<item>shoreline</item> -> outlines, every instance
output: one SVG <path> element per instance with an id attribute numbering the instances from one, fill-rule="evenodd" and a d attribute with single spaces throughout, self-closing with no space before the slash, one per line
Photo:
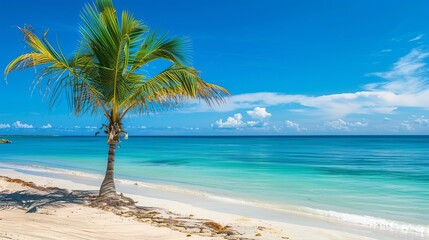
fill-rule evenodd
<path id="1" fill-rule="evenodd" d="M 208 226 L 203 225 L 206 235 L 190 234 L 196 231 L 185 232 L 182 228 L 165 227 L 160 227 L 161 223 L 166 224 L 166 218 L 157 217 L 158 213 L 155 208 L 144 209 L 137 211 L 130 211 L 130 208 L 117 206 L 110 209 L 99 206 L 91 206 L 95 201 L 95 193 L 91 191 L 80 191 L 42 186 L 20 179 L 0 176 L 0 238 L 17 240 L 26 239 L 109 239 L 176 239 L 180 240 L 191 239 L 211 239 L 218 240 L 222 238 Z M 134 212 L 136 216 L 123 216 Z M 210 233 L 216 234 L 209 238 Z M 157 226 L 155 220 L 160 222 Z M 128 210 L 125 214 L 121 211 Z M 150 223 L 143 224 L 142 221 Z M 178 222 L 173 226 L 178 226 Z"/>
<path id="2" fill-rule="evenodd" d="M 191 214 L 198 217 L 212 219 L 215 221 L 226 219 L 237 224 L 237 219 L 244 218 L 261 223 L 268 224 L 291 234 L 291 239 L 309 239 L 305 237 L 317 236 L 321 239 L 413 239 L 424 239 L 428 235 L 421 234 L 409 233 L 357 226 L 354 224 L 340 223 L 341 219 L 334 221 L 318 216 L 303 212 L 300 213 L 291 211 L 279 211 L 243 203 L 214 198 L 207 198 L 207 196 L 189 195 L 193 191 L 178 192 L 176 188 L 159 188 L 160 185 L 148 183 L 136 183 L 130 180 L 117 180 L 117 190 L 147 206 L 159 207 L 183 214 Z M 100 180 L 92 174 L 87 174 L 87 176 L 76 176 L 81 172 L 60 169 L 57 173 L 48 168 L 35 169 L 28 166 L 17 165 L 13 170 L 10 165 L 8 169 L 0 165 L 0 175 L 33 181 L 39 184 L 64 188 L 69 189 L 85 189 L 98 190 Z M 339 238 L 331 238 L 336 235 Z"/>

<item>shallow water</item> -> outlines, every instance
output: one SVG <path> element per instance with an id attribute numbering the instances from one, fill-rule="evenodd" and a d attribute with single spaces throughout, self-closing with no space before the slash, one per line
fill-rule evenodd
<path id="1" fill-rule="evenodd" d="M 312 213 L 342 220 L 375 225 L 385 224 L 391 227 L 428 231 L 429 217 L 429 137 L 421 136 L 382 137 L 376 136 L 346 136 L 342 137 L 133 137 L 121 143 L 121 148 L 117 150 L 116 176 L 123 179 L 168 185 L 207 193 L 210 197 L 224 201 L 236 201 L 269 204 L 278 208 L 287 208 L 291 206 L 302 206 Z M 98 174 L 104 174 L 107 151 L 106 139 L 99 137 L 8 137 L 14 144 L 0 145 L 0 163 L 7 163 L 59 168 Z"/>

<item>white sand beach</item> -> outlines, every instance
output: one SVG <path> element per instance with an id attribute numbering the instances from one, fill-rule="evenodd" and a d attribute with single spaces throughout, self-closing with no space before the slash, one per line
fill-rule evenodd
<path id="1" fill-rule="evenodd" d="M 12 182 L 7 178 L 18 179 L 33 183 L 44 188 L 49 187 L 54 187 L 71 190 L 99 190 L 96 185 L 45 176 L 38 176 L 16 170 L 0 168 L 0 176 L 7 176 L 0 179 L 0 188 L 2 204 L 0 210 L 0 238 L 11 239 L 267 239 L 292 239 L 301 240 L 319 239 L 323 240 L 334 239 L 353 239 L 357 240 L 374 239 L 345 231 L 328 229 L 288 223 L 288 219 L 281 221 L 270 221 L 217 211 L 210 210 L 166 198 L 157 198 L 145 197 L 143 192 L 141 195 L 131 194 L 125 194 L 137 201 L 137 205 L 157 209 L 163 209 L 172 214 L 169 218 L 185 219 L 189 224 L 199 225 L 194 221 L 200 219 L 204 222 L 212 221 L 238 233 L 231 236 L 225 233 L 216 234 L 215 232 L 196 233 L 191 230 L 177 227 L 159 224 L 148 219 L 143 220 L 130 216 L 114 214 L 110 211 L 89 207 L 88 204 L 53 198 L 56 194 L 51 191 L 39 190 L 21 183 Z M 38 196 L 38 201 L 45 204 L 39 204 L 36 211 L 31 211 L 32 206 L 24 202 L 34 200 L 34 195 Z M 11 201 L 22 201 L 24 203 L 12 205 Z"/>

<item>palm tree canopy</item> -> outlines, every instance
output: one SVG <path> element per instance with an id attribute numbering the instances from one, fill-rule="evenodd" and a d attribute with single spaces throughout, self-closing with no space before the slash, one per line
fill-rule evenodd
<path id="1" fill-rule="evenodd" d="M 31 51 L 18 57 L 9 63 L 5 70 L 6 75 L 12 71 L 35 67 L 40 67 L 39 75 L 36 79 L 38 85 L 45 81 L 50 97 L 50 106 L 54 105 L 64 93 L 72 111 L 77 115 L 84 113 L 103 113 L 112 122 L 120 122 L 127 112 L 134 111 L 141 113 L 167 109 L 192 99 L 201 99 L 210 105 L 222 102 L 229 93 L 222 87 L 203 81 L 199 76 L 197 70 L 189 65 L 189 41 L 185 38 L 171 37 L 150 31 L 144 23 L 134 18 L 131 13 L 124 11 L 119 15 L 113 5 L 112 0 L 97 0 L 93 5 L 87 4 L 82 13 L 80 31 L 82 38 L 79 49 L 72 57 L 66 57 L 59 46 L 55 48 L 47 39 L 47 32 L 40 38 L 28 27 L 20 28 Z M 153 76 L 148 76 L 147 71 L 142 71 L 148 63 L 160 59 L 170 62 L 169 67 Z"/>

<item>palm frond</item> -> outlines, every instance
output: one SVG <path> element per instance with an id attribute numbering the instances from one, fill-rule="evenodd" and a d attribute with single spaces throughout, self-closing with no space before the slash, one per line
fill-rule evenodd
<path id="1" fill-rule="evenodd" d="M 229 92 L 222 87 L 205 82 L 198 74 L 197 70 L 190 66 L 189 55 L 190 43 L 187 38 L 174 37 L 149 31 L 147 26 L 127 11 L 118 14 L 111 0 L 97 0 L 94 4 L 85 5 L 81 17 L 80 31 L 82 39 L 78 50 L 71 58 L 67 58 L 63 53 L 60 47 L 54 48 L 47 38 L 47 32 L 40 38 L 27 27 L 21 29 L 25 37 L 25 43 L 29 46 L 30 52 L 20 55 L 9 63 L 4 71 L 6 75 L 13 71 L 25 69 L 32 67 L 40 69 L 36 82 L 40 85 L 44 81 L 50 100 L 50 106 L 54 106 L 64 95 L 70 108 L 77 115 L 84 113 L 103 113 L 109 122 L 120 122 L 126 113 L 130 111 L 136 111 L 140 113 L 167 110 L 193 99 L 199 99 L 205 101 L 208 105 L 221 104 Z M 170 67 L 150 78 L 141 71 L 149 63 L 156 60 L 163 60 L 171 63 Z"/>
<path id="2" fill-rule="evenodd" d="M 229 93 L 226 89 L 216 85 L 204 82 L 198 75 L 197 71 L 193 68 L 174 65 L 153 77 L 135 88 L 135 92 L 121 103 L 121 107 L 123 107 L 123 115 L 134 108 L 138 108 L 138 111 L 142 113 L 145 111 L 152 111 L 161 108 L 169 108 L 177 106 L 192 99 L 200 99 L 204 101 L 210 106 L 216 103 L 221 104 Z"/>
<path id="3" fill-rule="evenodd" d="M 26 69 L 32 67 L 34 67 L 45 64 L 50 64 L 54 68 L 60 69 L 64 70 L 69 68 L 68 62 L 63 55 L 58 53 L 52 46 L 47 39 L 47 35 L 48 31 L 44 32 L 42 39 L 41 39 L 33 32 L 27 27 L 19 28 L 24 35 L 24 42 L 30 47 L 31 51 L 30 53 L 23 54 L 19 56 L 13 60 L 6 66 L 5 71 L 5 75 L 6 75 L 13 71 Z"/>
<path id="4" fill-rule="evenodd" d="M 163 59 L 171 62 L 177 65 L 187 65 L 189 62 L 190 42 L 187 38 L 181 37 L 183 38 L 170 38 L 165 34 L 163 35 L 153 32 L 148 34 L 145 38 L 136 54 L 133 64 L 130 71 L 132 72 L 137 69 L 150 62 L 157 59 Z"/>

